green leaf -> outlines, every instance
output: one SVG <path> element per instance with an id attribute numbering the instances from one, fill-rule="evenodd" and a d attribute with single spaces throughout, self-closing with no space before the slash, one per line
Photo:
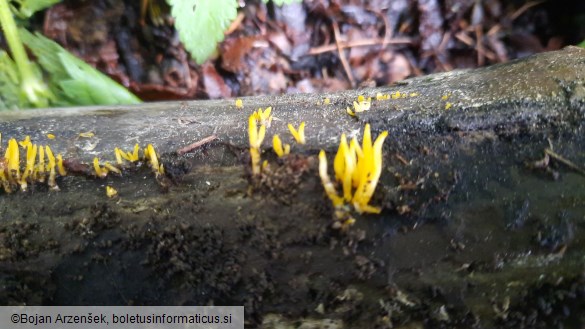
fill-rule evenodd
<path id="1" fill-rule="evenodd" d="M 38 59 L 41 66 L 50 76 L 51 86 L 56 89 L 62 105 L 96 105 L 135 104 L 141 102 L 138 98 L 116 82 L 73 55 L 54 42 L 37 33 L 34 35 L 21 28 L 20 33 L 23 41 Z"/>
<path id="2" fill-rule="evenodd" d="M 215 52 L 218 43 L 224 39 L 224 32 L 235 18 L 237 15 L 237 0 L 167 0 L 171 7 L 171 14 L 175 19 L 175 26 L 179 33 L 180 39 L 197 63 L 201 64 Z"/>
<path id="3" fill-rule="evenodd" d="M 585 40 L 582 41 L 582 42 L 577 45 L 578 46 L 584 48 L 585 48 Z"/>
<path id="4" fill-rule="evenodd" d="M 26 98 L 23 99 L 20 97 L 21 91 L 19 87 L 20 83 L 20 77 L 16 65 L 6 52 L 0 49 L 0 110 L 13 109 L 28 107 L 30 104 L 26 103 Z"/>
<path id="5" fill-rule="evenodd" d="M 21 18 L 25 19 L 30 17 L 36 12 L 47 8 L 53 5 L 62 1 L 63 0 L 12 0 L 11 3 L 17 15 Z"/>

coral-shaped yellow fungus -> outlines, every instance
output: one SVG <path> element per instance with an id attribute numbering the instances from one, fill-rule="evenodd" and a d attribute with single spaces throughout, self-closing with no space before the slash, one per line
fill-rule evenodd
<path id="1" fill-rule="evenodd" d="M 260 154 L 261 150 L 260 149 L 261 144 L 265 136 L 266 126 L 263 124 L 258 128 L 256 116 L 256 112 L 249 117 L 248 133 L 249 137 L 250 151 L 252 170 L 254 175 L 259 175 L 261 171 L 260 163 L 261 159 Z"/>
<path id="2" fill-rule="evenodd" d="M 366 99 L 363 95 L 358 95 L 358 100 L 353 102 L 353 112 L 348 106 L 346 110 L 348 112 L 347 113 L 353 116 L 357 113 L 363 112 L 369 110 L 371 105 L 371 97 L 370 97 Z"/>
<path id="3" fill-rule="evenodd" d="M 112 198 L 118 195 L 118 193 L 116 189 L 110 186 L 106 186 L 106 195 L 110 198 Z"/>
<path id="4" fill-rule="evenodd" d="M 235 100 L 235 104 L 236 108 L 240 109 L 243 108 L 243 102 L 242 100 L 238 98 L 238 99 Z"/>
<path id="5" fill-rule="evenodd" d="M 325 106 L 326 105 L 329 105 L 331 101 L 330 100 L 328 97 L 326 97 L 323 102 Z"/>
<path id="6" fill-rule="evenodd" d="M 101 167 L 99 163 L 99 159 L 96 157 L 94 157 L 93 161 L 93 165 L 96 176 L 100 178 L 104 178 L 106 177 L 108 173 L 108 169 L 104 167 L 104 168 Z"/>
<path id="7" fill-rule="evenodd" d="M 281 157 L 290 153 L 290 145 L 288 144 L 284 144 L 283 146 L 281 139 L 276 133 L 273 137 L 273 149 L 278 156 L 279 157 Z"/>
<path id="8" fill-rule="evenodd" d="M 158 158 L 156 152 L 153 147 L 152 144 L 148 144 L 146 148 L 144 150 L 144 156 L 146 160 L 150 162 L 150 165 L 153 171 L 156 174 L 157 178 L 160 174 L 164 174 L 164 168 L 162 164 L 159 165 Z"/>
<path id="9" fill-rule="evenodd" d="M 27 190 L 28 183 L 29 178 L 33 178 L 35 164 L 35 160 L 37 151 L 37 145 L 29 144 L 27 147 L 27 152 L 25 169 L 23 173 L 20 182 L 22 192 Z"/>
<path id="10" fill-rule="evenodd" d="M 272 121 L 271 110 L 272 112 L 272 107 L 267 107 L 264 111 L 260 108 L 252 114 L 252 115 L 257 122 L 258 124 L 267 126 L 269 127 Z"/>
<path id="11" fill-rule="evenodd" d="M 301 144 L 305 144 L 306 143 L 305 134 L 305 123 L 303 120 L 299 126 L 298 130 L 294 128 L 294 126 L 293 125 L 289 123 L 288 126 L 289 131 L 290 131 L 297 143 Z"/>
<path id="12" fill-rule="evenodd" d="M 55 135 L 50 133 L 46 134 L 46 136 L 47 138 L 53 140 L 51 139 L 55 139 Z"/>
<path id="13" fill-rule="evenodd" d="M 448 102 L 445 104 L 445 110 L 449 110 L 452 106 L 452 103 Z"/>
<path id="14" fill-rule="evenodd" d="M 48 173 L 49 171 L 49 178 L 47 183 L 50 188 L 54 190 L 58 190 L 59 188 L 56 183 L 56 160 L 50 147 L 48 145 L 44 147 L 46 148 L 45 149 L 48 161 L 47 168 Z"/>
<path id="15" fill-rule="evenodd" d="M 81 137 L 86 138 L 90 138 L 94 136 L 95 134 L 92 132 L 81 132 L 83 133 L 79 133 L 78 136 Z"/>
<path id="16" fill-rule="evenodd" d="M 388 134 L 387 131 L 382 132 L 376 139 L 373 145 L 370 130 L 370 124 L 365 125 L 361 149 L 354 137 L 348 146 L 345 134 L 341 136 L 340 144 L 334 162 L 335 179 L 341 183 L 343 190 L 343 197 L 338 195 L 327 173 L 327 162 L 325 153 L 322 149 L 319 156 L 319 174 L 326 192 L 336 209 L 345 206 L 346 203 L 351 204 L 358 213 L 380 213 L 380 208 L 369 205 L 382 171 L 382 148 L 384 141 Z"/>
<path id="17" fill-rule="evenodd" d="M 20 157 L 18 144 L 14 138 L 9 140 L 7 150 L 6 148 L 5 159 L 7 160 L 8 178 L 11 181 L 20 181 L 20 163 L 19 165 Z"/>

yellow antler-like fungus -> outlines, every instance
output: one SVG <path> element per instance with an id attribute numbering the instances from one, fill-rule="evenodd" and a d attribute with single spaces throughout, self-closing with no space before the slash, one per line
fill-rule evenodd
<path id="1" fill-rule="evenodd" d="M 25 169 L 22 176 L 20 181 L 21 189 L 22 191 L 26 191 L 28 185 L 27 180 L 30 175 L 32 178 L 34 171 L 36 154 L 37 152 L 37 145 L 31 144 L 30 143 L 27 147 L 27 152 Z"/>
<path id="2" fill-rule="evenodd" d="M 50 147 L 48 145 L 44 147 L 46 148 L 45 149 L 48 161 L 47 167 L 47 171 L 49 171 L 49 173 L 48 186 L 52 189 L 57 190 L 59 189 L 56 183 L 56 160 Z"/>
<path id="3" fill-rule="evenodd" d="M 256 115 L 252 114 L 249 118 L 248 133 L 249 137 L 252 171 L 254 175 L 259 175 L 261 170 L 260 163 L 261 160 L 260 155 L 260 147 L 263 140 L 265 136 L 266 127 L 263 123 L 258 129 L 257 124 Z M 270 108 L 266 109 L 269 110 Z"/>
<path id="4" fill-rule="evenodd" d="M 299 126 L 298 130 L 295 129 L 293 125 L 289 123 L 288 126 L 289 131 L 290 131 L 297 143 L 301 144 L 305 144 L 306 143 L 305 134 L 305 123 L 303 120 Z"/>
<path id="5" fill-rule="evenodd" d="M 273 149 L 278 156 L 279 157 L 281 157 L 290 153 L 290 145 L 288 144 L 284 144 L 284 147 L 280 138 L 276 133 L 273 137 Z"/>
<path id="6" fill-rule="evenodd" d="M 326 192 L 336 208 L 336 215 L 340 220 L 344 217 L 342 212 L 339 211 L 345 203 L 351 203 L 356 211 L 360 213 L 380 213 L 380 208 L 368 205 L 373 195 L 382 171 L 382 149 L 384 141 L 388 134 L 387 130 L 381 133 L 372 145 L 370 125 L 366 123 L 361 149 L 354 137 L 348 146 L 345 134 L 342 134 L 339 147 L 334 160 L 334 169 L 336 180 L 340 182 L 343 188 L 343 197 L 339 197 L 327 174 L 327 162 L 324 150 L 319 153 L 319 174 Z"/>
<path id="7" fill-rule="evenodd" d="M 13 137 L 9 142 L 6 152 L 5 158 L 7 159 L 8 177 L 9 180 L 13 179 L 18 182 L 20 178 L 20 158 L 18 144 Z"/>
<path id="8" fill-rule="evenodd" d="M 145 159 L 149 161 L 152 169 L 155 173 L 157 177 L 161 174 L 164 174 L 164 168 L 162 164 L 159 165 L 159 163 L 157 155 L 155 150 L 152 144 L 148 144 L 144 151 L 144 155 Z"/>
<path id="9" fill-rule="evenodd" d="M 257 123 L 263 125 L 270 126 L 272 119 L 271 112 L 273 107 L 269 107 L 264 110 L 264 111 L 260 108 L 252 114 Z"/>
<path id="10" fill-rule="evenodd" d="M 97 177 L 101 178 L 105 178 L 106 177 L 108 173 L 108 169 L 106 168 L 102 168 L 99 163 L 99 159 L 96 157 L 94 157 L 93 162 L 94 171 L 95 171 Z"/>

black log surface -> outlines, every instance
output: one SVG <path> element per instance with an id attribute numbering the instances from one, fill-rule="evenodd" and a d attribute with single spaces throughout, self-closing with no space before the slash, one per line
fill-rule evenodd
<path id="1" fill-rule="evenodd" d="M 26 192 L 0 193 L 0 303 L 69 305 L 116 304 L 245 305 L 247 327 L 290 328 L 328 323 L 334 328 L 473 326 L 533 327 L 538 324 L 582 327 L 585 295 L 585 175 L 585 50 L 573 47 L 482 69 L 444 73 L 411 79 L 391 86 L 328 94 L 292 95 L 243 98 L 244 109 L 237 109 L 234 100 L 142 104 L 138 106 L 53 109 L 0 113 L 3 148 L 9 138 L 23 139 L 28 134 L 34 143 L 49 144 L 55 153 L 62 153 L 70 174 L 57 180 L 61 191 L 50 191 L 45 184 L 36 184 Z M 346 232 L 335 228 L 330 202 L 325 196 L 317 172 L 317 152 L 326 149 L 331 164 L 341 133 L 360 137 L 365 123 L 371 123 L 373 136 L 390 131 L 383 150 L 384 171 L 371 204 L 383 207 L 381 215 L 354 215 L 357 223 Z M 91 164 L 93 157 L 114 163 L 114 146 L 129 151 L 136 144 L 154 144 L 167 173 L 157 179 L 144 163 L 100 180 L 93 175 Z M 247 126 L 249 115 L 256 109 L 272 106 L 273 122 L 267 130 L 262 157 L 269 164 L 260 178 L 250 179 Z M 291 155 L 278 160 L 271 150 L 272 135 L 277 133 L 292 146 Z M 372 108 L 353 117 L 345 112 L 359 96 L 372 97 Z M 294 144 L 286 124 L 297 126 L 305 120 L 307 144 Z M 177 150 L 210 136 L 217 138 L 184 154 Z M 105 185 L 118 189 L 118 197 L 107 198 Z M 407 96 L 377 101 L 376 94 Z M 93 137 L 79 136 L 90 131 Z"/>

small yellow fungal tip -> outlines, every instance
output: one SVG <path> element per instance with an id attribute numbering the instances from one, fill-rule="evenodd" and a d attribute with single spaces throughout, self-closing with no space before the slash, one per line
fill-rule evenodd
<path id="1" fill-rule="evenodd" d="M 333 184 L 331 181 L 327 172 L 327 162 L 325 150 L 321 150 L 319 154 L 319 174 L 326 193 L 329 198 L 333 203 L 334 207 L 338 207 L 343 205 L 343 198 L 339 197 L 336 192 Z"/>
<path id="2" fill-rule="evenodd" d="M 50 133 L 49 132 L 46 136 L 47 138 L 53 140 L 51 139 L 55 139 L 55 135 Z"/>
<path id="3" fill-rule="evenodd" d="M 152 144 L 148 144 L 146 149 L 145 152 L 145 157 L 150 163 L 151 167 L 153 171 L 157 176 L 164 173 L 161 170 L 156 152 L 153 147 Z M 121 173 L 119 171 L 118 169 L 118 173 Z"/>
<path id="4" fill-rule="evenodd" d="M 448 102 L 445 104 L 445 110 L 449 110 L 452 106 L 452 103 Z"/>
<path id="5" fill-rule="evenodd" d="M 299 126 L 298 130 L 294 128 L 294 127 L 290 122 L 287 126 L 289 130 L 293 136 L 296 142 L 300 144 L 304 144 L 306 143 L 305 132 L 305 123 L 303 120 Z"/>
<path id="6" fill-rule="evenodd" d="M 32 145 L 31 141 L 30 136 L 26 135 L 24 140 L 18 143 L 22 148 L 26 148 L 30 145 Z"/>
<path id="7" fill-rule="evenodd" d="M 238 98 L 238 99 L 235 100 L 235 104 L 236 108 L 240 109 L 243 108 L 243 102 L 242 100 Z"/>
<path id="8" fill-rule="evenodd" d="M 358 102 L 362 102 L 365 101 L 365 97 L 363 95 L 359 95 L 357 99 L 358 99 Z"/>
<path id="9" fill-rule="evenodd" d="M 5 158 L 7 161 L 7 165 L 9 178 L 12 177 L 18 181 L 20 178 L 20 157 L 18 144 L 16 140 L 13 138 L 9 140 L 8 146 L 6 152 Z"/>
<path id="10" fill-rule="evenodd" d="M 449 98 L 451 95 L 451 93 L 449 93 L 447 94 L 442 96 L 441 99 L 441 100 L 445 100 L 449 99 Z"/>
<path id="11" fill-rule="evenodd" d="M 264 111 L 260 108 L 252 114 L 252 115 L 257 122 L 259 124 L 263 125 L 270 126 L 272 119 L 271 112 L 273 107 L 269 107 L 264 110 Z"/>
<path id="12" fill-rule="evenodd" d="M 419 94 L 415 92 L 411 92 L 413 93 L 410 93 L 410 97 L 414 97 L 419 96 Z"/>
<path id="13" fill-rule="evenodd" d="M 96 157 L 94 157 L 93 161 L 93 165 L 96 176 L 100 178 L 104 178 L 107 176 L 108 170 L 105 168 L 101 168 L 99 164 L 99 159 Z"/>
<path id="14" fill-rule="evenodd" d="M 120 175 L 122 174 L 121 170 L 118 168 L 114 166 L 108 162 L 105 162 L 104 166 L 107 170 L 108 172 L 111 171 L 116 173 Z"/>
<path id="15" fill-rule="evenodd" d="M 352 111 L 351 111 L 350 107 L 347 107 L 346 110 L 347 113 L 352 116 L 355 116 L 355 113 Z"/>
<path id="16" fill-rule="evenodd" d="M 128 161 L 135 162 L 139 160 L 139 152 L 140 148 L 137 142 L 134 147 L 133 152 L 132 154 L 128 153 L 127 154 L 130 158 L 130 160 Z"/>
<path id="17" fill-rule="evenodd" d="M 123 155 L 124 155 L 122 151 L 117 147 L 115 147 L 114 152 L 115 154 L 116 162 L 118 165 L 122 165 L 123 163 Z"/>
<path id="18" fill-rule="evenodd" d="M 88 138 L 90 138 L 94 136 L 95 134 L 92 132 L 81 132 L 83 133 L 79 133 L 79 137 Z"/>
<path id="19" fill-rule="evenodd" d="M 64 176 L 68 175 L 67 174 L 63 164 L 62 154 L 58 154 L 57 157 L 57 166 L 59 174 L 59 175 Z"/>
<path id="20" fill-rule="evenodd" d="M 324 104 L 327 105 L 331 104 L 330 103 L 330 99 L 329 98 L 325 98 L 324 100 Z"/>
<path id="21" fill-rule="evenodd" d="M 276 133 L 273 137 L 273 149 L 275 153 L 276 153 L 278 157 L 281 157 L 285 155 L 282 142 L 280 138 Z"/>
<path id="22" fill-rule="evenodd" d="M 112 198 L 118 195 L 118 194 L 117 190 L 110 186 L 106 186 L 106 193 L 107 197 Z"/>

